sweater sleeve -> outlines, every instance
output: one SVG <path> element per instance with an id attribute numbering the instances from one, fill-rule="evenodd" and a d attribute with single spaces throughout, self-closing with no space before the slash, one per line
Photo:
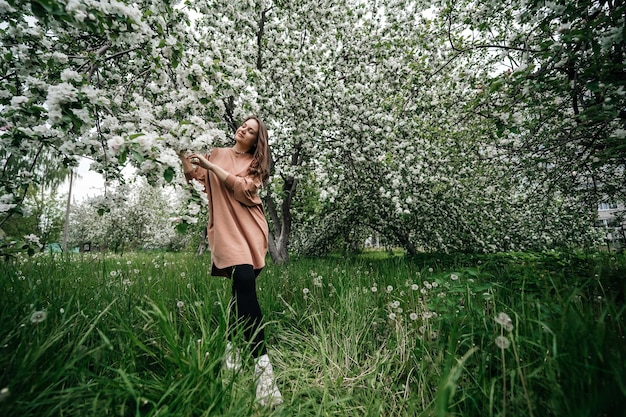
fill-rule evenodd
<path id="1" fill-rule="evenodd" d="M 226 187 L 233 192 L 235 199 L 246 206 L 254 206 L 262 204 L 258 191 L 261 187 L 261 182 L 258 178 L 249 176 L 242 177 L 229 174 L 225 181 Z"/>

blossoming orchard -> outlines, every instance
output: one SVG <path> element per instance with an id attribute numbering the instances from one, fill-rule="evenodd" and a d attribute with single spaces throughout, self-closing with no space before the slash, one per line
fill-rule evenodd
<path id="1" fill-rule="evenodd" d="M 406 250 L 485 252 L 594 246 L 597 203 L 625 200 L 626 127 L 624 13 L 623 2 L 582 0 L 526 1 L 328 1 L 216 0 L 190 1 L 0 0 L 0 228 L 25 212 L 29 189 L 45 187 L 66 176 L 82 157 L 92 159 L 92 169 L 103 174 L 110 185 L 121 179 L 121 169 L 129 164 L 154 187 L 168 186 L 180 201 L 169 225 L 182 231 L 202 214 L 202 189 L 184 183 L 177 152 L 200 151 L 228 144 L 240 119 L 255 113 L 268 123 L 274 165 L 271 182 L 262 194 L 270 224 L 270 252 L 275 261 L 287 261 L 289 251 L 317 253 L 362 241 L 372 234 Z M 2 236 L 4 249 L 34 241 L 23 236 Z M 103 197 L 96 210 L 109 213 L 120 200 Z"/>

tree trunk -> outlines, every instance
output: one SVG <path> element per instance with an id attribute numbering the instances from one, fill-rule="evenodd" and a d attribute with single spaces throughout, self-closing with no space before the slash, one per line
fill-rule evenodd
<path id="1" fill-rule="evenodd" d="M 293 195 L 296 193 L 297 181 L 292 177 L 287 177 L 284 181 L 282 190 L 285 196 L 281 206 L 280 215 L 275 203 L 269 194 L 264 197 L 266 207 L 273 227 L 269 235 L 269 249 L 270 255 L 273 261 L 278 264 L 285 263 L 289 261 L 288 247 L 292 225 L 291 208 Z"/>
<path id="2" fill-rule="evenodd" d="M 67 252 L 67 245 L 69 229 L 69 220 L 71 204 L 72 191 L 73 177 L 73 168 L 70 172 L 70 177 L 69 188 L 66 206 L 65 219 L 62 241 L 62 252 L 65 253 Z"/>

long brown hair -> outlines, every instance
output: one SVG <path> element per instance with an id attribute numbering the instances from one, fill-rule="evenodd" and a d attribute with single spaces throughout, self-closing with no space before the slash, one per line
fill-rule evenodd
<path id="1" fill-rule="evenodd" d="M 257 140 L 256 145 L 250 149 L 249 153 L 253 154 L 253 161 L 250 166 L 249 171 L 249 175 L 259 176 L 264 184 L 269 180 L 271 164 L 271 152 L 269 146 L 268 137 L 269 137 L 267 128 L 264 122 L 258 117 L 253 115 L 246 118 L 243 122 L 250 120 L 255 120 L 258 125 Z"/>

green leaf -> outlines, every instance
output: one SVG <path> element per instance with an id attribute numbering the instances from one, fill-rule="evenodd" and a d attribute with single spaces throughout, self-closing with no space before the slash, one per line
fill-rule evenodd
<path id="1" fill-rule="evenodd" d="M 131 153 L 136 160 L 141 163 L 142 162 L 145 160 L 144 156 L 139 152 L 135 150 L 131 150 Z"/>
<path id="2" fill-rule="evenodd" d="M 43 5 L 37 1 L 31 1 L 31 9 L 34 15 L 39 18 L 46 19 L 48 15 L 48 13 Z"/>
<path id="3" fill-rule="evenodd" d="M 186 233 L 188 228 L 188 224 L 186 223 L 178 223 L 175 228 L 177 232 L 181 234 L 185 234 Z"/>
<path id="4" fill-rule="evenodd" d="M 165 169 L 163 173 L 164 179 L 170 184 L 173 179 L 175 174 L 175 170 L 171 167 L 169 167 Z"/>

